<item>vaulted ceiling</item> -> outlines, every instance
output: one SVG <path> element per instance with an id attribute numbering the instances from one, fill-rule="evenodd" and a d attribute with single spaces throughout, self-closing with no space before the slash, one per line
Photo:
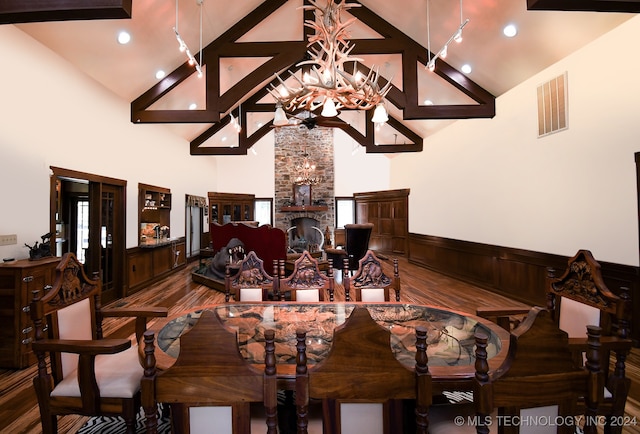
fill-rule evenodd
<path id="1" fill-rule="evenodd" d="M 200 8 L 196 0 L 98 0 L 40 0 L 37 7 L 19 0 L 6 0 L 0 7 L 0 23 L 18 23 L 19 28 L 42 42 L 131 104 L 132 123 L 164 123 L 191 143 L 189 152 L 194 155 L 246 154 L 248 149 L 270 131 L 275 101 L 265 90 L 276 72 L 286 77 L 300 69 L 295 65 L 305 57 L 307 32 L 302 20 L 313 18 L 299 8 L 304 0 L 243 0 L 232 5 L 221 0 L 203 0 L 202 46 L 200 42 Z M 462 43 L 451 46 L 446 61 L 438 61 L 435 74 L 425 70 L 428 45 L 435 54 L 461 23 L 458 0 L 429 0 L 429 20 L 426 0 L 406 0 L 400 3 L 381 0 L 361 0 L 362 7 L 351 8 L 347 17 L 357 19 L 350 28 L 355 55 L 363 59 L 360 68 L 376 68 L 393 86 L 387 98 L 390 120 L 381 131 L 375 131 L 368 112 L 343 111 L 334 124 L 371 152 L 409 152 L 422 150 L 423 139 L 456 120 L 472 118 L 489 118 L 495 115 L 495 98 L 631 17 L 626 11 L 639 12 L 640 1 L 591 0 L 578 2 L 567 0 L 474 0 L 463 2 L 463 18 L 469 18 Z M 178 24 L 182 36 L 198 59 L 201 45 L 204 77 L 199 80 L 179 48 L 172 28 Z M 133 36 L 131 44 L 120 46 L 114 41 L 118 32 L 125 29 Z M 511 22 L 520 27 L 517 37 L 509 39 L 502 35 L 502 28 Z M 577 3 L 588 10 L 617 11 L 608 13 L 568 12 Z M 244 126 L 239 134 L 231 126 L 231 114 Z M 166 77 L 157 80 L 153 75 L 158 68 L 167 71 Z M 465 62 L 474 67 L 467 75 L 459 71 Z M 322 117 L 306 123 L 323 125 Z M 298 114 L 298 119 L 309 121 L 308 114 Z"/>

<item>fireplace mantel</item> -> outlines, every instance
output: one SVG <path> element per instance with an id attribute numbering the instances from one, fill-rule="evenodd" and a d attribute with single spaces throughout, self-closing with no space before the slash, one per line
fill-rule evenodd
<path id="1" fill-rule="evenodd" d="M 328 210 L 328 206 L 324 205 L 310 205 L 306 206 L 285 206 L 281 207 L 281 212 L 303 212 L 312 211 L 310 212 L 317 211 L 326 211 Z"/>

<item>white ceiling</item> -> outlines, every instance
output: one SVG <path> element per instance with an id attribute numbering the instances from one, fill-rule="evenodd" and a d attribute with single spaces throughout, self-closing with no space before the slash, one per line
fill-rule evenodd
<path id="1" fill-rule="evenodd" d="M 526 0 L 466 0 L 463 4 L 463 17 L 471 20 L 464 30 L 462 43 L 451 45 L 446 62 L 458 70 L 467 62 L 474 69 L 466 76 L 495 96 L 500 95 L 630 18 L 633 14 L 617 13 L 526 11 Z M 73 21 L 18 24 L 19 28 L 56 52 L 119 96 L 131 102 L 159 81 L 154 75 L 159 68 L 170 73 L 186 60 L 184 53 L 179 52 L 173 28 L 176 23 L 176 0 L 133 0 L 132 18 L 123 20 Z M 431 41 L 431 51 L 436 52 L 455 31 L 460 23 L 460 2 L 456 0 L 429 0 L 430 32 L 427 25 L 427 0 L 360 0 L 363 4 L 426 48 Z M 263 0 L 244 0 L 232 2 L 220 0 L 203 0 L 203 45 L 207 45 L 260 4 Z M 290 0 L 267 21 L 246 39 L 276 41 L 301 39 L 301 0 Z M 180 0 L 178 22 L 180 34 L 195 55 L 200 45 L 200 10 L 196 0 Z M 429 73 L 420 69 L 420 98 L 429 99 L 436 103 L 456 103 L 458 97 L 450 96 L 442 88 L 449 87 L 433 81 Z M 368 66 L 378 65 L 381 73 L 401 87 L 398 56 L 372 56 L 364 59 Z M 230 83 L 255 66 L 255 60 L 229 59 L 220 68 Z M 404 122 L 425 137 L 450 122 L 422 120 Z M 182 87 L 183 95 L 172 98 L 170 105 L 182 105 L 199 98 L 189 93 L 202 91 L 203 86 L 197 84 Z M 175 132 L 191 141 L 207 125 L 181 125 L 174 127 Z M 356 23 L 350 28 L 353 39 L 369 37 L 369 30 Z M 510 22 L 518 26 L 518 35 L 510 39 L 503 35 L 502 28 Z M 121 30 L 129 31 L 133 38 L 128 45 L 119 45 L 116 39 Z M 401 112 L 391 110 L 392 114 L 401 119 Z"/>

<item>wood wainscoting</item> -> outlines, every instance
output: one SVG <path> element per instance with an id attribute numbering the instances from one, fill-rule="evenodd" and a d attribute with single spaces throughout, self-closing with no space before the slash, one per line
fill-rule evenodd
<path id="1" fill-rule="evenodd" d="M 546 279 L 548 267 L 556 268 L 558 276 L 563 273 L 567 265 L 568 257 L 564 256 L 444 238 L 432 236 L 410 233 L 408 260 L 412 263 L 528 304 L 546 306 Z M 604 279 L 609 289 L 616 293 L 620 287 L 628 287 L 631 293 L 633 309 L 632 324 L 632 336 L 637 346 L 640 342 L 640 268 L 631 266 L 599 261 Z"/>

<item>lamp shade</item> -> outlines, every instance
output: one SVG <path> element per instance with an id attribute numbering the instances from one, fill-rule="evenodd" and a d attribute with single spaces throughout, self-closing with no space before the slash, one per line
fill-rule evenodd
<path id="1" fill-rule="evenodd" d="M 388 121 L 388 115 L 385 108 L 383 104 L 378 104 L 375 109 L 372 121 L 373 122 L 377 124 L 380 123 L 384 123 Z"/>
<path id="2" fill-rule="evenodd" d="M 332 98 L 327 97 L 323 105 L 323 109 L 321 113 L 322 116 L 327 117 L 334 117 L 338 115 L 335 104 Z"/>
<path id="3" fill-rule="evenodd" d="M 281 126 L 288 125 L 289 122 L 283 109 L 281 105 L 277 105 L 276 108 L 274 116 L 273 125 L 277 126 Z"/>

